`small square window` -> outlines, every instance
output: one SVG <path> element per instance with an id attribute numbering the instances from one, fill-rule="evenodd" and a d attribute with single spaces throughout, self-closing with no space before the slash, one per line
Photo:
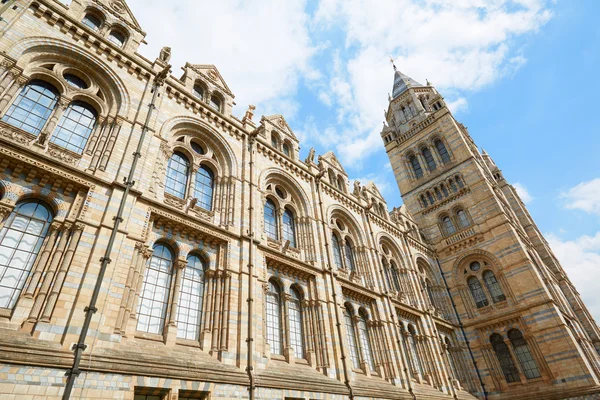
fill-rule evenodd
<path id="1" fill-rule="evenodd" d="M 159 388 L 143 387 L 135 387 L 134 400 L 168 400 L 169 398 L 170 389 Z"/>

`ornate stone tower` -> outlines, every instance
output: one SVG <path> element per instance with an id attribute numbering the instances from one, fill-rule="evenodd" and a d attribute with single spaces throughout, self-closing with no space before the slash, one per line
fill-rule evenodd
<path id="1" fill-rule="evenodd" d="M 422 235 L 435 247 L 460 319 L 464 326 L 489 398 L 508 399 L 559 399 L 590 395 L 592 399 L 600 398 L 599 329 L 513 187 L 507 183 L 498 167 L 485 151 L 480 152 L 465 126 L 455 120 L 441 96 L 429 82 L 424 86 L 395 69 L 394 84 L 382 136 L 404 202 L 420 227 Z"/>

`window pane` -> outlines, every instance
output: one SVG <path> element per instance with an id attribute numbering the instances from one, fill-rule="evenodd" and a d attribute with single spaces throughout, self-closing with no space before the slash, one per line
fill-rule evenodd
<path id="1" fill-rule="evenodd" d="M 335 266 L 339 269 L 343 268 L 342 261 L 341 249 L 340 245 L 339 240 L 336 234 L 332 234 L 332 246 L 333 250 L 334 262 Z"/>
<path id="2" fill-rule="evenodd" d="M 39 133 L 55 107 L 58 97 L 58 91 L 52 86 L 42 81 L 34 81 L 26 85 L 3 117 L 2 120 L 18 128 L 20 128 L 35 135 Z"/>
<path id="3" fill-rule="evenodd" d="M 278 240 L 279 236 L 278 232 L 277 213 L 276 206 L 271 200 L 267 200 L 264 207 L 264 221 L 265 231 L 268 237 L 273 239 Z"/>
<path id="4" fill-rule="evenodd" d="M 374 366 L 372 354 L 370 345 L 369 338 L 368 330 L 365 317 L 361 316 L 358 324 L 360 341 L 361 343 L 361 347 L 363 358 L 370 370 L 374 372 Z"/>
<path id="5" fill-rule="evenodd" d="M 519 374 L 517 369 L 510 354 L 508 347 L 504 342 L 503 338 L 499 334 L 494 334 L 490 339 L 490 341 L 494 350 L 503 373 L 507 382 L 509 383 L 516 382 L 520 382 Z"/>
<path id="6" fill-rule="evenodd" d="M 423 176 L 423 172 L 419 162 L 416 156 L 415 157 L 414 155 L 410 157 L 410 162 L 412 166 L 414 172 L 417 178 L 419 178 Z"/>
<path id="7" fill-rule="evenodd" d="M 125 41 L 125 35 L 117 31 L 112 31 L 109 35 L 108 39 L 112 42 L 120 47 L 122 47 Z"/>
<path id="8" fill-rule="evenodd" d="M 79 154 L 82 154 L 88 139 L 94 127 L 96 121 L 95 112 L 91 110 L 87 104 L 79 102 L 71 103 L 63 115 L 59 124 L 51 140 L 53 143 Z"/>
<path id="9" fill-rule="evenodd" d="M 165 186 L 165 192 L 172 195 L 183 199 L 185 196 L 187 185 L 189 170 L 189 162 L 187 158 L 180 153 L 174 153 L 168 163 Z"/>
<path id="10" fill-rule="evenodd" d="M 13 308 L 19 297 L 41 246 L 47 234 L 52 218 L 49 208 L 41 202 L 35 201 L 26 201 L 17 205 L 0 231 L 1 244 L 0 249 L 0 308 Z"/>
<path id="11" fill-rule="evenodd" d="M 156 244 L 152 256 L 146 269 L 143 285 L 139 301 L 137 330 L 157 334 L 162 334 L 164 325 L 168 302 L 168 297 L 170 288 L 173 262 L 173 254 L 169 248 L 161 244 Z"/>
<path id="12" fill-rule="evenodd" d="M 454 234 L 456 231 L 456 230 L 451 219 L 448 217 L 444 217 L 443 220 L 444 227 L 446 231 L 447 234 L 450 235 Z"/>
<path id="13" fill-rule="evenodd" d="M 462 228 L 466 228 L 471 225 L 464 210 L 459 210 L 457 213 L 458 220 L 461 227 Z"/>
<path id="14" fill-rule="evenodd" d="M 195 192 L 194 197 L 198 198 L 198 205 L 203 208 L 207 210 L 212 210 L 213 192 L 214 176 L 211 170 L 204 166 L 201 166 L 196 174 L 195 187 Z"/>
<path id="15" fill-rule="evenodd" d="M 266 314 L 267 318 L 266 322 L 267 332 L 267 341 L 270 345 L 271 353 L 281 355 L 282 353 L 281 319 L 280 306 L 280 295 L 279 288 L 273 283 L 269 281 L 269 290 L 266 296 Z"/>
<path id="16" fill-rule="evenodd" d="M 101 24 L 101 22 L 98 18 L 93 15 L 89 14 L 87 14 L 84 18 L 82 22 L 87 26 L 94 30 L 98 30 Z"/>
<path id="17" fill-rule="evenodd" d="M 344 315 L 345 322 L 346 328 L 346 332 L 351 360 L 354 368 L 360 368 L 357 344 L 354 328 L 354 324 L 351 316 L 348 310 L 345 310 Z"/>
<path id="18" fill-rule="evenodd" d="M 296 247 L 295 234 L 295 223 L 293 215 L 290 210 L 286 209 L 283 215 L 282 221 L 283 223 L 283 240 L 290 240 L 290 247 Z"/>
<path id="19" fill-rule="evenodd" d="M 492 271 L 485 271 L 483 274 L 483 278 L 486 286 L 491 296 L 494 303 L 502 301 L 506 299 L 506 298 L 500 286 L 500 285 Z"/>
<path id="20" fill-rule="evenodd" d="M 183 272 L 177 315 L 178 337 L 193 340 L 199 340 L 200 327 L 202 314 L 204 283 L 204 265 L 197 255 L 188 256 L 187 265 Z"/>
<path id="21" fill-rule="evenodd" d="M 355 271 L 354 252 L 353 248 L 350 242 L 347 239 L 345 247 L 346 265 L 347 269 L 352 272 Z"/>
<path id="22" fill-rule="evenodd" d="M 517 330 L 510 330 L 508 335 L 519 363 L 524 374 L 528 379 L 532 379 L 541 377 L 539 369 L 529 349 L 528 345 L 521 332 Z"/>
<path id="23" fill-rule="evenodd" d="M 450 161 L 450 158 L 447 150 L 444 144 L 441 140 L 436 140 L 435 143 L 436 148 L 443 162 L 446 163 Z"/>
<path id="24" fill-rule="evenodd" d="M 473 298 L 476 304 L 477 308 L 480 308 L 488 305 L 489 303 L 480 283 L 478 279 L 474 277 L 470 277 L 467 282 Z"/>
<path id="25" fill-rule="evenodd" d="M 436 164 L 432 154 L 429 148 L 425 148 L 421 151 L 424 157 L 427 164 L 429 170 L 432 171 L 436 169 Z"/>
<path id="26" fill-rule="evenodd" d="M 290 301 L 288 305 L 289 313 L 289 328 L 290 344 L 294 351 L 295 358 L 304 358 L 303 342 L 302 327 L 302 317 L 301 310 L 300 301 L 296 299 Z"/>

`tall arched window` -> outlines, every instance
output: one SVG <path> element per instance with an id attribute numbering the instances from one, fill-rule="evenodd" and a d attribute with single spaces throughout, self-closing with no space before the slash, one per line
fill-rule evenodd
<path id="1" fill-rule="evenodd" d="M 461 228 L 466 228 L 470 226 L 470 223 L 466 213 L 464 210 L 459 210 L 457 213 L 457 217 Z"/>
<path id="2" fill-rule="evenodd" d="M 349 306 L 347 305 L 344 311 L 344 317 L 346 329 L 346 333 L 348 342 L 348 346 L 351 360 L 354 368 L 360 368 L 360 364 L 359 359 L 357 342 L 355 334 L 354 323 L 353 318 L 353 314 Z"/>
<path id="3" fill-rule="evenodd" d="M 432 290 L 431 284 L 428 279 L 426 279 L 424 280 L 424 284 L 430 303 L 432 306 L 437 308 L 436 303 L 434 299 L 433 288 Z"/>
<path id="4" fill-rule="evenodd" d="M 506 298 L 500 286 L 500 285 L 492 271 L 489 270 L 484 272 L 482 276 L 485 284 L 491 296 L 494 303 L 500 302 L 505 300 Z"/>
<path id="5" fill-rule="evenodd" d="M 399 275 L 398 269 L 393 259 L 390 263 L 390 269 L 392 280 L 392 282 L 396 291 L 401 292 Z"/>
<path id="6" fill-rule="evenodd" d="M 453 351 L 453 347 L 448 337 L 444 338 L 445 345 L 446 355 L 448 359 L 448 363 L 450 367 L 452 379 L 453 378 L 458 380 L 459 379 L 458 374 L 458 370 L 456 366 L 457 365 L 455 360 L 454 357 Z"/>
<path id="7" fill-rule="evenodd" d="M 277 208 L 272 200 L 268 199 L 265 204 L 264 209 L 264 226 L 267 236 L 273 239 L 278 240 L 279 238 L 277 216 Z"/>
<path id="8" fill-rule="evenodd" d="M 443 217 L 442 221 L 444 229 L 447 235 L 451 235 L 455 233 L 457 231 L 456 230 L 452 221 L 448 216 L 444 217 Z"/>
<path id="9" fill-rule="evenodd" d="M 423 208 L 427 207 L 428 205 L 427 199 L 426 199 L 425 195 L 421 195 L 420 197 Z"/>
<path id="10" fill-rule="evenodd" d="M 537 364 L 531 353 L 526 340 L 518 329 L 513 329 L 508 332 L 508 337 L 512 345 L 515 354 L 518 360 L 524 375 L 528 379 L 533 379 L 541 377 L 541 375 Z"/>
<path id="11" fill-rule="evenodd" d="M 347 237 L 346 241 L 345 248 L 346 268 L 351 272 L 353 272 L 356 270 L 355 265 L 354 250 L 351 242 Z"/>
<path id="12" fill-rule="evenodd" d="M 197 84 L 193 86 L 193 92 L 194 96 L 200 99 L 203 99 L 204 97 L 204 89 L 201 85 Z"/>
<path id="13" fill-rule="evenodd" d="M 171 249 L 165 245 L 161 244 L 155 244 L 153 248 L 153 253 L 145 272 L 142 290 L 140 296 L 140 303 L 138 309 L 138 315 L 137 330 L 150 333 L 158 334 L 162 334 L 164 328 L 170 289 L 173 265 L 173 253 Z"/>
<path id="14" fill-rule="evenodd" d="M 26 85 L 13 103 L 3 117 L 2 120 L 16 127 L 24 130 L 37 136 L 45 124 L 56 105 L 59 95 L 55 87 L 43 81 L 35 80 Z"/>
<path id="15" fill-rule="evenodd" d="M 82 21 L 84 25 L 88 26 L 90 28 L 95 31 L 98 31 L 102 23 L 101 19 L 96 16 L 92 14 L 86 14 Z"/>
<path id="16" fill-rule="evenodd" d="M 468 286 L 472 296 L 476 304 L 477 308 L 486 307 L 489 303 L 485 293 L 481 285 L 479 280 L 475 277 L 470 277 L 467 281 Z"/>
<path id="17" fill-rule="evenodd" d="M 450 161 L 450 157 L 448 152 L 444 144 L 441 140 L 437 139 L 434 143 L 440 157 L 442 159 L 443 163 L 447 163 Z"/>
<path id="18" fill-rule="evenodd" d="M 335 266 L 339 269 L 343 268 L 342 260 L 342 256 L 340 242 L 338 237 L 337 234 L 333 233 L 332 236 L 332 248 Z"/>
<path id="19" fill-rule="evenodd" d="M 183 199 L 185 196 L 189 173 L 189 160 L 181 153 L 175 152 L 169 160 L 167 168 L 165 187 L 165 192 L 172 195 Z"/>
<path id="20" fill-rule="evenodd" d="M 288 303 L 289 315 L 289 330 L 290 345 L 294 352 L 295 358 L 304 358 L 303 336 L 302 325 L 302 317 L 301 300 L 302 298 L 298 290 L 293 286 L 290 291 L 291 298 Z"/>
<path id="21" fill-rule="evenodd" d="M 187 258 L 187 265 L 183 272 L 177 312 L 177 323 L 178 331 L 177 336 L 181 338 L 193 340 L 199 340 L 200 326 L 202 318 L 203 299 L 204 287 L 204 275 L 205 265 L 197 255 L 193 254 Z"/>
<path id="22" fill-rule="evenodd" d="M 295 230 L 295 222 L 294 217 L 291 211 L 286 208 L 283 214 L 282 219 L 283 236 L 283 240 L 289 240 L 291 247 L 296 247 Z"/>
<path id="23" fill-rule="evenodd" d="M 87 142 L 96 122 L 97 114 L 95 110 L 87 104 L 82 102 L 73 102 L 68 107 L 62 117 L 51 139 L 51 142 L 79 154 L 82 154 Z"/>
<path id="24" fill-rule="evenodd" d="M 369 334 L 367 324 L 367 318 L 364 312 L 360 311 L 359 315 L 358 328 L 362 355 L 364 360 L 371 371 L 375 370 L 374 365 L 372 352 L 371 350 Z"/>
<path id="25" fill-rule="evenodd" d="M 432 171 L 436 169 L 436 164 L 432 153 L 430 149 L 426 147 L 422 149 L 422 154 L 427 164 L 429 170 Z"/>
<path id="26" fill-rule="evenodd" d="M 408 325 L 409 334 L 407 337 L 409 348 L 416 372 L 417 372 L 423 375 L 422 365 L 421 364 L 416 345 L 415 337 L 417 334 L 415 329 L 412 325 Z"/>
<path id="27" fill-rule="evenodd" d="M 453 192 L 457 192 L 458 190 L 458 189 L 453 179 L 451 178 L 449 181 L 449 183 L 450 187 Z"/>
<path id="28" fill-rule="evenodd" d="M 419 178 L 423 176 L 423 171 L 417 157 L 414 155 L 412 155 L 409 160 L 413 169 L 414 175 L 415 173 L 416 178 Z"/>
<path id="29" fill-rule="evenodd" d="M 221 101 L 219 98 L 219 97 L 212 95 L 210 101 L 210 107 L 217 111 L 221 111 Z"/>
<path id="30" fill-rule="evenodd" d="M 497 334 L 493 334 L 490 338 L 490 342 L 493 348 L 503 373 L 505 378 L 508 383 L 516 382 L 520 382 L 519 374 L 509 350 L 501 335 Z"/>
<path id="31" fill-rule="evenodd" d="M 19 297 L 40 249 L 47 234 L 53 215 L 49 207 L 42 202 L 34 200 L 19 202 L 8 218 L 4 226 L 0 231 L 0 308 L 13 308 Z"/>
<path id="32" fill-rule="evenodd" d="M 393 285 L 392 287 L 391 274 L 390 269 L 387 260 L 384 258 L 382 258 L 382 262 L 384 275 L 387 283 L 387 287 L 390 291 L 394 290 Z"/>
<path id="33" fill-rule="evenodd" d="M 122 48 L 126 40 L 126 35 L 120 31 L 118 30 L 112 30 L 108 36 L 108 40 L 113 43 Z"/>
<path id="34" fill-rule="evenodd" d="M 266 297 L 266 315 L 267 341 L 270 345 L 271 353 L 281 355 L 282 353 L 282 341 L 281 318 L 281 309 L 280 304 L 281 295 L 279 286 L 274 281 L 269 281 L 268 286 L 268 291 Z"/>
<path id="35" fill-rule="evenodd" d="M 211 210 L 212 208 L 213 197 L 214 175 L 210 169 L 203 165 L 201 165 L 196 174 L 194 193 L 194 197 L 198 198 L 198 205 L 203 208 L 207 210 Z"/>

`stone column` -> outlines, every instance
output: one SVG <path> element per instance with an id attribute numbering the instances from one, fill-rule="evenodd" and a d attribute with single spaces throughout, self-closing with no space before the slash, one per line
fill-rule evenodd
<path id="1" fill-rule="evenodd" d="M 54 284 L 50 293 L 41 317 L 41 322 L 49 322 L 60 292 L 62 288 L 68 270 L 70 266 L 76 249 L 78 245 L 84 229 L 84 225 L 80 223 L 76 223 L 74 227 L 72 236 L 64 256 L 59 270 L 56 276 Z"/>
<path id="2" fill-rule="evenodd" d="M 114 333 L 122 333 L 123 327 L 123 322 L 126 321 L 125 314 L 129 298 L 132 292 L 132 286 L 135 281 L 135 272 L 138 266 L 142 251 L 143 247 L 142 243 L 136 242 L 131 262 L 129 266 L 128 274 L 126 279 L 125 286 L 121 300 L 121 303 L 115 326 Z"/>
<path id="3" fill-rule="evenodd" d="M 213 288 L 215 281 L 214 277 L 216 273 L 214 270 L 209 269 L 205 271 L 205 302 L 203 305 L 204 310 L 203 317 L 202 329 L 201 334 L 201 340 L 202 348 L 205 350 L 210 349 L 212 336 L 210 335 L 212 323 L 213 297 Z"/>
<path id="4" fill-rule="evenodd" d="M 222 315 L 221 328 L 221 340 L 220 351 L 226 351 L 228 347 L 227 339 L 228 339 L 229 313 L 230 304 L 229 303 L 230 286 L 231 282 L 231 272 L 225 272 L 223 276 L 224 282 L 224 294 Z"/>
<path id="5" fill-rule="evenodd" d="M 221 312 L 222 292 L 223 286 L 223 271 L 217 271 L 215 278 L 215 283 L 214 306 L 212 316 L 212 328 L 211 351 L 211 355 L 218 355 L 219 346 L 219 342 L 218 338 Z"/>
<path id="6" fill-rule="evenodd" d="M 171 301 L 168 325 L 176 327 L 177 323 L 177 312 L 178 308 L 179 296 L 183 274 L 183 270 L 187 265 L 187 260 L 184 258 L 180 258 L 175 261 L 174 265 L 175 273 L 175 277 L 173 285 L 172 284 Z"/>
<path id="7" fill-rule="evenodd" d="M 37 320 L 43 304 L 46 299 L 46 297 L 53 282 L 55 274 L 71 233 L 71 223 L 64 223 L 61 229 L 62 233 L 58 245 L 53 253 L 51 261 L 42 282 L 42 285 L 35 299 L 35 301 L 28 318 L 28 322 L 33 322 Z"/>
<path id="8" fill-rule="evenodd" d="M 54 246 L 62 224 L 62 222 L 54 221 L 50 224 L 49 233 L 46 237 L 44 244 L 42 246 L 42 250 L 37 259 L 33 273 L 26 290 L 24 294 L 24 298 L 32 298 L 36 290 L 44 269 L 52 252 Z"/>
<path id="9" fill-rule="evenodd" d="M 99 137 L 103 136 L 108 126 L 112 125 L 112 119 L 108 118 L 108 119 L 103 116 L 98 116 L 97 122 L 95 128 L 90 136 L 85 149 L 84 154 L 88 155 L 92 155 L 94 148 Z"/>
<path id="10" fill-rule="evenodd" d="M 4 116 L 8 108 L 7 105 L 15 95 L 18 90 L 22 89 L 29 80 L 29 77 L 21 75 L 15 71 L 11 71 L 12 83 L 9 83 L 8 88 L 4 92 L 4 94 L 0 100 L 0 108 L 1 116 Z"/>
<path id="11" fill-rule="evenodd" d="M 135 289 L 135 293 L 128 299 L 129 319 L 124 318 L 124 323 L 126 324 L 125 331 L 125 335 L 133 334 L 136 330 L 137 314 L 137 307 L 140 293 L 143 283 L 148 262 L 152 255 L 153 250 L 148 247 L 145 247 L 142 254 L 142 258 L 139 260 L 140 264 L 139 271 L 137 275 L 137 282 L 131 287 Z"/>
<path id="12" fill-rule="evenodd" d="M 283 330 L 284 354 L 288 363 L 293 365 L 295 361 L 295 355 L 294 350 L 291 345 L 290 336 L 289 313 L 289 303 L 292 299 L 290 294 L 286 293 L 282 293 L 281 296 L 283 300 L 283 305 L 282 309 L 283 311 L 282 316 L 283 320 L 282 326 Z"/>
<path id="13" fill-rule="evenodd" d="M 61 96 L 58 101 L 55 109 L 46 123 L 44 127 L 34 142 L 34 144 L 45 147 L 47 142 L 52 135 L 60 119 L 68 107 L 72 100 L 63 96 Z"/>

